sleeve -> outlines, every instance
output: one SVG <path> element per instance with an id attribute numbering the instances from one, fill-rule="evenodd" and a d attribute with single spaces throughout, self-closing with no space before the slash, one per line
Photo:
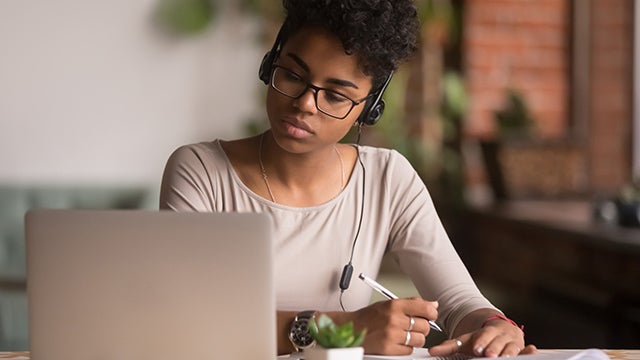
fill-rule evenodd
<path id="1" fill-rule="evenodd" d="M 431 198 L 423 182 L 406 158 L 397 153 L 389 161 L 388 180 L 390 207 L 392 211 L 392 219 L 389 243 L 390 251 L 404 273 L 408 275 L 423 298 L 439 301 L 439 321 L 450 335 L 461 319 L 472 311 L 483 308 L 495 308 L 480 292 L 452 244 L 437 214 Z"/>
<path id="2" fill-rule="evenodd" d="M 198 149 L 196 145 L 186 145 L 177 149 L 172 153 L 167 162 L 164 171 L 160 191 L 160 209 L 178 211 L 209 212 L 214 211 L 215 198 L 210 179 L 210 175 L 203 159 L 203 152 Z"/>

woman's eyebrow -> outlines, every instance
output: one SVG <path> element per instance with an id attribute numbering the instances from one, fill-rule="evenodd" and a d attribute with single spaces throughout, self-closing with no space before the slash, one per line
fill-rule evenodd
<path id="1" fill-rule="evenodd" d="M 327 81 L 334 84 L 342 86 L 355 88 L 356 89 L 360 89 L 357 85 L 350 81 L 341 79 L 333 78 L 329 78 Z M 289 57 L 294 61 L 308 73 L 310 72 L 310 69 L 308 65 L 299 57 L 295 54 L 291 53 L 287 53 L 288 58 Z"/>

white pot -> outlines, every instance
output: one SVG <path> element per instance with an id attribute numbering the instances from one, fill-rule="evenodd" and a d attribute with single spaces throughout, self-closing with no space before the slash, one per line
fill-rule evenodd
<path id="1" fill-rule="evenodd" d="M 305 360 L 362 360 L 364 355 L 364 351 L 363 347 L 339 348 L 328 349 L 317 346 L 316 347 L 304 350 L 304 356 Z"/>

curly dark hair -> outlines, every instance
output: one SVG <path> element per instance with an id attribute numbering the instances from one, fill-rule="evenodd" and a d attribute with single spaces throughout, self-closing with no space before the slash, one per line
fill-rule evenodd
<path id="1" fill-rule="evenodd" d="M 328 30 L 340 39 L 347 54 L 352 54 L 356 56 L 365 74 L 373 77 L 373 89 L 380 87 L 391 72 L 396 70 L 400 63 L 408 58 L 416 49 L 416 43 L 418 27 L 417 10 L 412 0 L 283 0 L 283 5 L 286 12 L 286 17 L 281 34 L 283 44 L 293 34 L 305 26 L 319 26 Z"/>

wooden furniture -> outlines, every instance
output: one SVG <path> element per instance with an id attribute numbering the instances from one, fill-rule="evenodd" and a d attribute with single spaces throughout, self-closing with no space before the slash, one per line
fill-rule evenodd
<path id="1" fill-rule="evenodd" d="M 496 305 L 520 318 L 521 322 L 529 323 L 527 331 L 528 341 L 545 348 L 567 346 L 579 348 L 590 346 L 613 348 L 640 347 L 640 229 L 619 227 L 595 222 L 592 218 L 592 206 L 585 202 L 520 201 L 503 203 L 495 206 L 470 209 L 466 217 L 467 224 L 462 252 L 478 282 L 499 288 L 504 296 Z"/>

